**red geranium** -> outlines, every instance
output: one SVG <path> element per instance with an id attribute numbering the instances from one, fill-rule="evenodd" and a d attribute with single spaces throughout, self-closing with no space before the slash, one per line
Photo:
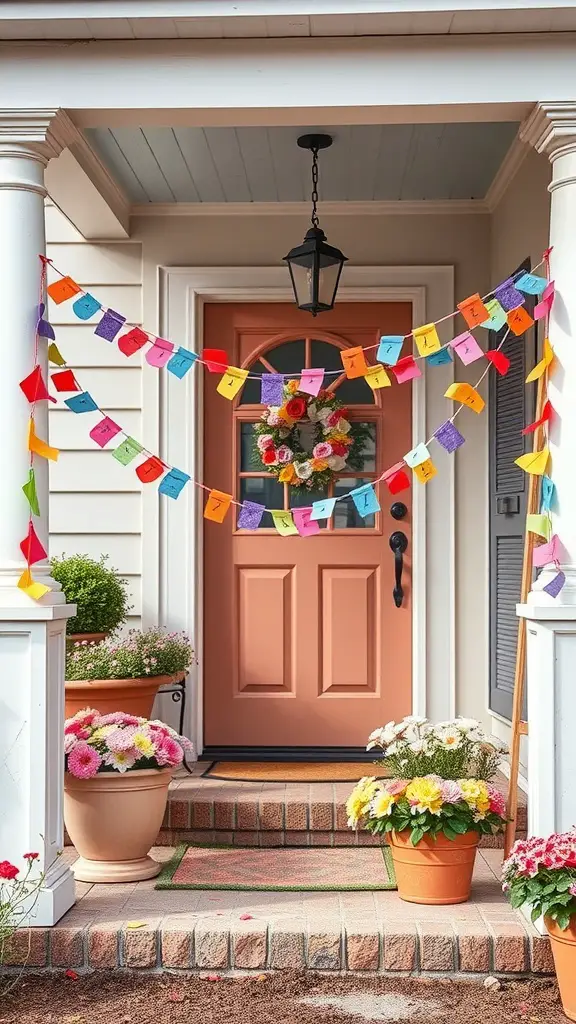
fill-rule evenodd
<path id="1" fill-rule="evenodd" d="M 31 852 L 23 855 L 25 860 L 32 861 L 36 860 L 39 856 L 39 852 Z"/>
<path id="2" fill-rule="evenodd" d="M 277 460 L 276 451 L 273 447 L 266 449 L 262 454 L 262 460 L 265 465 L 270 465 L 274 464 Z"/>
<path id="3" fill-rule="evenodd" d="M 19 872 L 19 869 L 8 861 L 4 860 L 5 861 L 0 862 L 0 879 L 4 879 L 11 880 L 15 879 Z"/>
<path id="4" fill-rule="evenodd" d="M 344 442 L 338 441 L 331 441 L 330 443 L 332 448 L 333 454 L 339 456 L 344 456 L 348 454 L 348 446 Z"/>
<path id="5" fill-rule="evenodd" d="M 286 405 L 286 414 L 293 420 L 301 420 L 306 413 L 307 409 L 307 404 L 306 400 L 300 397 L 296 397 L 289 400 Z"/>

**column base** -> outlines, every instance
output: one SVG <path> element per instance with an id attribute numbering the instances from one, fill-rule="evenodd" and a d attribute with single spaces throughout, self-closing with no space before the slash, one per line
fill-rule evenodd
<path id="1" fill-rule="evenodd" d="M 58 858 L 47 872 L 41 889 L 30 898 L 29 905 L 23 904 L 24 917 L 18 916 L 18 927 L 50 927 L 56 924 L 74 904 L 76 900 L 75 889 L 75 880 L 69 865 Z"/>

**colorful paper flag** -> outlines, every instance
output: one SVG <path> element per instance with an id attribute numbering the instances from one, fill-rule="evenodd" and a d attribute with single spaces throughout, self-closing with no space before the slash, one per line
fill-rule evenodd
<path id="1" fill-rule="evenodd" d="M 479 294 L 478 292 L 457 304 L 457 305 L 468 326 L 472 328 L 476 327 L 489 318 L 489 312 Z"/>
<path id="2" fill-rule="evenodd" d="M 524 273 L 516 282 L 516 287 L 521 291 L 527 294 L 534 295 L 540 295 L 546 287 L 547 283 L 546 279 L 530 273 Z"/>
<path id="3" fill-rule="evenodd" d="M 74 313 L 80 320 L 88 320 L 97 312 L 102 308 L 100 303 L 90 293 L 86 293 L 77 299 L 76 299 L 72 307 Z"/>
<path id="4" fill-rule="evenodd" d="M 528 532 L 531 532 L 543 537 L 547 542 L 550 538 L 551 532 L 551 523 L 548 515 L 540 513 L 536 514 L 532 513 L 527 515 L 526 522 L 526 528 Z"/>
<path id="5" fill-rule="evenodd" d="M 314 520 L 328 519 L 332 516 L 337 498 L 327 498 L 313 502 L 312 506 L 311 519 Z"/>
<path id="6" fill-rule="evenodd" d="M 516 336 L 520 336 L 526 332 L 534 323 L 533 319 L 524 307 L 519 307 L 507 313 L 507 322 L 511 330 Z"/>
<path id="7" fill-rule="evenodd" d="M 90 430 L 89 435 L 94 442 L 103 447 L 121 431 L 121 427 L 110 418 L 106 416 Z"/>
<path id="8" fill-rule="evenodd" d="M 367 367 L 365 378 L 368 384 L 373 391 L 382 388 L 391 386 L 391 382 L 389 377 L 384 368 L 381 364 L 376 364 Z"/>
<path id="9" fill-rule="evenodd" d="M 541 417 L 526 427 L 522 432 L 523 436 L 529 434 L 535 431 L 540 427 L 551 420 L 554 411 L 550 401 L 548 399 L 543 406 Z"/>
<path id="10" fill-rule="evenodd" d="M 445 397 L 465 405 L 477 413 L 481 413 L 485 406 L 485 402 L 475 388 L 471 385 L 467 383 L 452 383 L 445 393 Z"/>
<path id="11" fill-rule="evenodd" d="M 297 507 L 292 509 L 292 513 L 295 525 L 300 536 L 305 537 L 320 533 L 320 527 L 318 521 L 311 518 L 312 507 Z"/>
<path id="12" fill-rule="evenodd" d="M 237 529 L 257 530 L 259 526 L 265 511 L 265 506 L 259 503 L 245 500 L 242 504 L 238 518 L 237 525 Z"/>
<path id="13" fill-rule="evenodd" d="M 547 446 L 540 451 L 527 453 L 514 460 L 515 464 L 529 474 L 537 475 L 541 475 L 545 473 L 548 463 L 550 455 L 549 449 Z"/>
<path id="14" fill-rule="evenodd" d="M 458 355 L 463 364 L 467 365 L 483 357 L 484 353 L 473 335 L 467 331 L 451 340 L 450 345 Z"/>
<path id="15" fill-rule="evenodd" d="M 341 350 L 340 354 L 343 366 L 347 377 L 352 379 L 364 376 L 366 372 L 367 366 L 365 356 L 362 347 L 359 346 Z"/>
<path id="16" fill-rule="evenodd" d="M 270 510 L 273 521 L 278 533 L 283 536 L 298 535 L 298 531 L 296 526 L 294 523 L 291 511 L 277 510 Z"/>
<path id="17" fill-rule="evenodd" d="M 516 287 L 512 278 L 509 278 L 498 286 L 494 291 L 495 297 L 506 312 L 514 310 L 524 304 L 525 299 L 521 292 Z"/>
<path id="18" fill-rule="evenodd" d="M 175 353 L 171 357 L 166 365 L 166 369 L 178 378 L 181 379 L 187 374 L 198 358 L 197 354 L 183 347 L 179 347 Z"/>
<path id="19" fill-rule="evenodd" d="M 430 458 L 430 453 L 427 447 L 424 443 L 419 443 L 416 447 L 409 451 L 404 457 L 404 461 L 410 468 L 414 468 L 415 466 L 424 462 Z"/>
<path id="20" fill-rule="evenodd" d="M 228 358 L 227 354 L 224 350 L 215 348 L 205 348 L 202 352 L 202 360 L 207 366 L 209 372 L 221 374 L 226 368 L 228 364 Z"/>
<path id="21" fill-rule="evenodd" d="M 213 489 L 209 493 L 204 510 L 204 518 L 220 524 L 223 523 L 225 517 L 230 507 L 232 499 L 232 495 Z"/>
<path id="22" fill-rule="evenodd" d="M 508 373 L 511 363 L 509 358 L 499 349 L 491 349 L 486 351 L 485 356 L 492 364 L 500 375 L 504 376 Z"/>
<path id="23" fill-rule="evenodd" d="M 113 457 L 123 465 L 126 466 L 142 452 L 142 447 L 136 440 L 131 437 L 127 437 L 112 453 Z"/>
<path id="24" fill-rule="evenodd" d="M 41 583 L 34 581 L 29 569 L 26 569 L 19 578 L 17 587 L 27 593 L 32 599 L 37 600 L 41 599 L 45 594 L 51 591 L 50 587 Z"/>
<path id="25" fill-rule="evenodd" d="M 380 511 L 380 505 L 374 488 L 372 484 L 367 484 L 349 491 L 349 497 L 351 497 L 359 514 L 364 518 Z"/>
<path id="26" fill-rule="evenodd" d="M 451 420 L 447 420 L 434 432 L 434 436 L 438 442 L 447 452 L 452 453 L 465 443 L 465 439 L 452 422 Z"/>
<path id="27" fill-rule="evenodd" d="M 540 378 L 551 365 L 554 359 L 554 351 L 547 337 L 544 339 L 543 356 L 526 378 L 526 383 L 530 383 Z"/>
<path id="28" fill-rule="evenodd" d="M 78 294 L 82 290 L 71 277 L 66 276 L 49 285 L 46 290 L 51 299 L 58 305 Z"/>
<path id="29" fill-rule="evenodd" d="M 425 356 L 437 351 L 441 348 L 441 343 L 434 323 L 430 323 L 417 328 L 413 330 L 412 334 L 420 355 Z"/>
<path id="30" fill-rule="evenodd" d="M 190 479 L 189 475 L 173 467 L 164 477 L 161 481 L 159 487 L 159 493 L 172 498 L 176 500 L 183 489 Z"/>
<path id="31" fill-rule="evenodd" d="M 65 369 L 51 374 L 52 381 L 55 387 L 58 392 L 74 392 L 81 391 L 75 379 L 73 371 L 69 369 Z"/>
<path id="32" fill-rule="evenodd" d="M 97 336 L 101 337 L 112 343 L 124 324 L 126 318 L 112 309 L 107 309 L 96 327 L 94 332 Z"/>
<path id="33" fill-rule="evenodd" d="M 216 389 L 219 394 L 228 399 L 231 400 L 236 396 L 241 389 L 248 375 L 248 370 L 239 368 L 232 366 L 228 366 L 225 373 L 219 382 Z"/>
<path id="34" fill-rule="evenodd" d="M 26 497 L 32 514 L 39 516 L 40 514 L 40 510 L 37 496 L 35 480 L 35 473 L 33 468 L 30 467 L 28 479 L 22 487 L 22 490 Z"/>
<path id="35" fill-rule="evenodd" d="M 262 374 L 261 381 L 261 404 L 277 407 L 283 405 L 284 395 L 284 379 L 282 374 L 270 373 Z"/>
<path id="36" fill-rule="evenodd" d="M 38 307 L 38 314 L 36 330 L 38 335 L 53 341 L 55 340 L 55 333 L 53 327 L 44 316 L 45 308 L 45 303 L 40 303 Z"/>
<path id="37" fill-rule="evenodd" d="M 559 570 L 552 580 L 551 580 L 542 588 L 550 597 L 556 598 L 564 586 L 566 581 L 566 577 L 563 571 Z"/>
<path id="38" fill-rule="evenodd" d="M 136 326 L 125 334 L 118 337 L 118 348 L 126 357 L 130 357 L 138 351 L 149 342 L 149 335 Z"/>
<path id="39" fill-rule="evenodd" d="M 65 361 L 55 343 L 51 343 L 48 348 L 48 357 L 49 361 L 55 365 L 61 366 L 65 365 Z"/>
<path id="40" fill-rule="evenodd" d="M 538 320 L 550 314 L 555 295 L 555 283 L 551 280 L 547 285 L 543 293 L 541 301 L 536 306 L 534 310 L 534 318 Z"/>
<path id="41" fill-rule="evenodd" d="M 322 387 L 324 378 L 325 370 L 322 368 L 312 368 L 303 371 L 300 379 L 299 390 L 304 393 L 309 394 L 316 397 Z M 271 404 L 282 404 L 282 398 L 279 403 L 268 403 Z"/>
<path id="42" fill-rule="evenodd" d="M 533 566 L 540 569 L 546 565 L 554 563 L 559 560 L 559 541 L 557 535 L 553 535 L 549 541 L 533 548 Z"/>
<path id="43" fill-rule="evenodd" d="M 150 456 L 147 460 L 136 467 L 136 473 L 141 482 L 146 483 L 151 483 L 160 477 L 165 471 L 165 465 L 160 459 L 155 456 Z"/>
<path id="44" fill-rule="evenodd" d="M 426 357 L 427 364 L 434 366 L 438 366 L 452 363 L 453 361 L 449 348 L 445 346 Z"/>
<path id="45" fill-rule="evenodd" d="M 96 411 L 98 410 L 98 406 L 92 397 L 88 392 L 83 392 L 64 400 L 64 404 L 74 413 L 79 414 Z"/>
<path id="46" fill-rule="evenodd" d="M 483 328 L 494 331 L 499 331 L 507 322 L 506 312 L 503 308 L 498 300 L 494 298 L 484 303 L 489 314 L 489 318 L 484 321 L 481 325 Z"/>
<path id="47" fill-rule="evenodd" d="M 405 465 L 403 461 L 387 469 L 381 477 L 388 487 L 391 494 L 397 494 L 410 487 L 410 479 L 405 470 Z"/>
<path id="48" fill-rule="evenodd" d="M 24 557 L 29 565 L 39 562 L 48 557 L 47 553 L 37 535 L 32 522 L 29 522 L 27 537 L 19 544 Z"/>
<path id="49" fill-rule="evenodd" d="M 44 380 L 40 366 L 36 365 L 33 370 L 19 385 L 30 404 L 34 404 L 37 400 L 48 400 L 54 402 L 56 401 L 49 393 Z"/>
<path id="50" fill-rule="evenodd" d="M 404 336 L 389 336 L 383 335 L 380 339 L 376 357 L 378 361 L 384 363 L 390 367 L 394 366 L 398 362 L 405 339 Z"/>
<path id="51" fill-rule="evenodd" d="M 392 369 L 398 383 L 404 383 L 422 376 L 420 368 L 412 355 L 408 355 L 399 360 Z"/>
<path id="52" fill-rule="evenodd" d="M 35 430 L 34 420 L 30 418 L 28 429 L 28 450 L 40 456 L 48 459 L 52 461 L 57 461 L 59 454 L 59 450 L 50 446 L 44 441 L 36 435 Z"/>
<path id="53" fill-rule="evenodd" d="M 550 512 L 555 501 L 556 492 L 556 488 L 555 484 L 550 477 L 544 474 L 542 478 L 541 487 L 541 497 L 540 512 Z"/>
<path id="54" fill-rule="evenodd" d="M 426 461 L 414 466 L 413 471 L 420 482 L 426 484 L 437 474 L 437 470 L 431 459 L 427 459 Z"/>
<path id="55" fill-rule="evenodd" d="M 163 368 L 168 362 L 174 350 L 174 344 L 166 339 L 157 337 L 145 353 L 145 359 L 148 364 L 156 368 Z"/>

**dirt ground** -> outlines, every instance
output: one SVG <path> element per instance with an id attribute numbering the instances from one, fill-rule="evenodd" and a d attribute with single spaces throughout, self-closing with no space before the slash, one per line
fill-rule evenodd
<path id="1" fill-rule="evenodd" d="M 190 1024 L 191 1020 L 208 1024 L 376 1024 L 381 1021 L 400 1024 L 408 1020 L 444 1024 L 554 1024 L 567 1021 L 561 1011 L 556 987 L 550 982 L 504 982 L 500 991 L 487 991 L 480 982 L 456 982 L 440 979 L 321 977 L 317 975 L 280 973 L 267 976 L 205 979 L 161 976 L 144 978 L 130 976 L 42 977 L 21 980 L 9 995 L 0 997 L 0 1024 L 176 1024 Z"/>

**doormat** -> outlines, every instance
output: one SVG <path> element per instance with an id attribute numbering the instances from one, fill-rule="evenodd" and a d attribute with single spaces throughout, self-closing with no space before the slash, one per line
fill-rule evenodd
<path id="1" fill-rule="evenodd" d="M 376 891 L 397 889 L 391 853 L 389 847 L 289 848 L 268 848 L 205 846 L 180 844 L 158 877 L 155 889 L 229 890 L 240 891 Z"/>
<path id="2" fill-rule="evenodd" d="M 341 762 L 335 763 L 317 762 L 238 762 L 218 761 L 208 766 L 202 776 L 224 781 L 248 782 L 305 783 L 324 783 L 355 782 L 363 777 L 373 775 L 379 778 L 386 777 L 383 769 L 372 762 Z"/>

